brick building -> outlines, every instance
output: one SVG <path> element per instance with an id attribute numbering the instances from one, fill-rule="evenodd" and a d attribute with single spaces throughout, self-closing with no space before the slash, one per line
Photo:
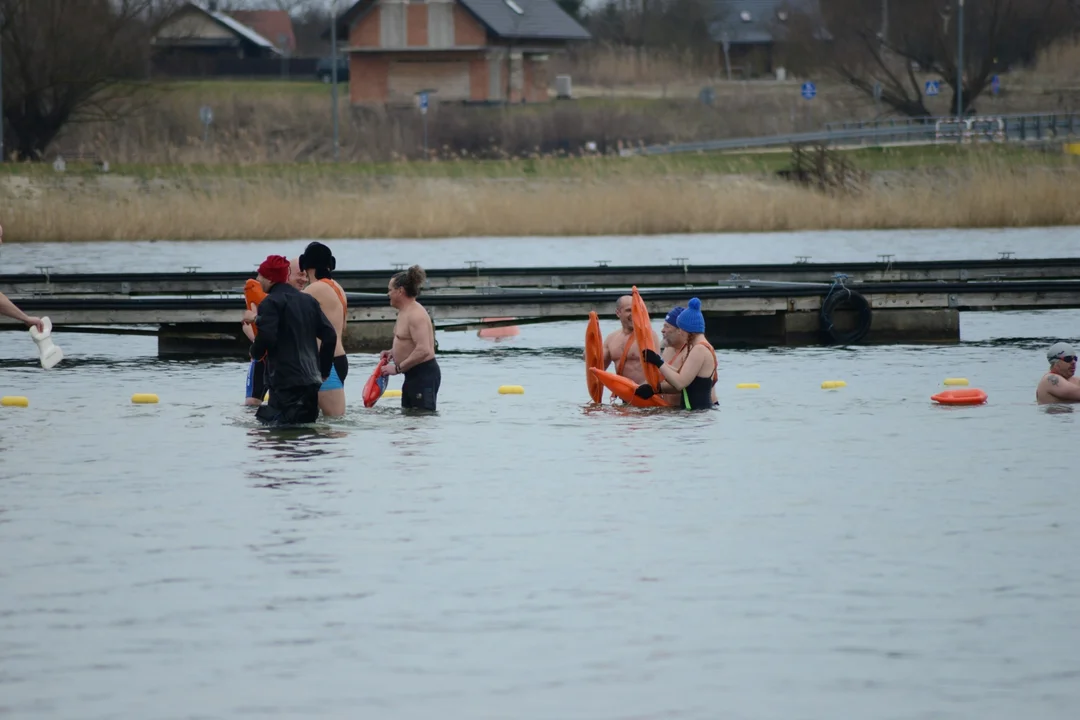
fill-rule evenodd
<path id="1" fill-rule="evenodd" d="M 338 18 L 338 38 L 349 58 L 350 96 L 352 104 L 393 104 L 414 102 L 416 93 L 422 90 L 434 91 L 433 100 L 485 102 L 547 102 L 550 82 L 546 64 L 551 54 L 564 50 L 569 42 L 589 40 L 590 34 L 552 0 L 360 0 Z"/>

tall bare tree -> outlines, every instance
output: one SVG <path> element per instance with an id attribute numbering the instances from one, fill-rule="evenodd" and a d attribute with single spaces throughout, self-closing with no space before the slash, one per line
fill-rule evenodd
<path id="1" fill-rule="evenodd" d="M 923 93 L 925 74 L 938 77 L 951 91 L 951 115 L 959 114 L 956 102 L 958 57 L 957 0 L 908 0 L 888 2 L 888 22 L 882 22 L 881 3 L 862 0 L 822 0 L 825 24 L 832 39 L 824 44 L 811 39 L 809 18 L 801 18 L 800 42 L 822 69 L 870 96 L 878 85 L 882 102 L 901 113 L 915 117 L 930 116 Z M 1076 0 L 967 0 L 963 10 L 963 75 L 960 113 L 969 112 L 973 102 L 988 88 L 994 74 L 1021 63 L 1029 62 L 1041 48 L 1077 29 Z"/>
<path id="2" fill-rule="evenodd" d="M 4 151 L 23 159 L 38 159 L 64 126 L 73 122 L 114 118 L 129 104 L 138 79 L 145 76 L 151 31 L 177 0 L 0 0 L 0 38 L 2 45 Z"/>

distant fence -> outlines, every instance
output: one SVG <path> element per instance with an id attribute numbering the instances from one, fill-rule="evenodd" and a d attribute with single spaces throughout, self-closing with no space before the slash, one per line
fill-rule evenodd
<path id="1" fill-rule="evenodd" d="M 157 78 L 183 79 L 192 78 L 261 78 L 268 79 L 281 78 L 314 79 L 319 58 L 249 58 L 243 59 L 231 56 L 205 57 L 164 57 L 154 58 L 152 65 L 152 75 Z"/>
<path id="2" fill-rule="evenodd" d="M 816 143 L 873 147 L 882 145 L 1054 141 L 1080 137 L 1080 113 L 1042 113 L 1038 114 L 978 116 L 959 119 L 954 117 L 909 118 L 891 120 L 855 121 L 826 124 L 824 130 L 811 132 L 769 136 L 739 138 L 625 148 L 620 151 L 623 156 L 707 152 L 788 146 L 793 144 Z"/>

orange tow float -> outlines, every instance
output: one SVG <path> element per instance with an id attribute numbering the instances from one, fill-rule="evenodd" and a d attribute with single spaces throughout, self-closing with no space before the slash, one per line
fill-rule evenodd
<path id="1" fill-rule="evenodd" d="M 256 309 L 266 296 L 266 294 L 257 280 L 249 278 L 245 283 L 244 292 L 246 306 L 244 310 L 252 310 L 254 305 Z M 257 327 L 252 325 L 253 332 L 257 335 Z"/>
<path id="2" fill-rule="evenodd" d="M 585 337 L 585 353 L 586 375 L 588 390 L 593 402 L 598 403 L 602 402 L 603 392 L 603 386 L 599 378 L 590 371 L 594 369 L 603 370 L 603 339 L 599 324 L 598 316 L 595 311 L 590 311 Z"/>
<path id="3" fill-rule="evenodd" d="M 986 392 L 980 389 L 974 388 L 966 388 L 964 389 L 955 389 L 943 391 L 931 396 L 931 400 L 940 404 L 947 405 L 978 405 L 986 402 L 988 396 Z"/>
<path id="4" fill-rule="evenodd" d="M 615 396 L 634 407 L 668 407 L 669 403 L 657 394 L 646 400 L 639 397 L 634 393 L 639 384 L 628 378 L 596 368 L 590 368 L 590 372 L 595 375 L 598 379 Z"/>
<path id="5" fill-rule="evenodd" d="M 520 328 L 514 324 L 509 326 L 489 327 L 481 328 L 478 332 L 478 337 L 486 339 L 498 340 L 503 338 L 516 336 L 520 334 Z M 492 317 L 490 318 L 481 318 L 481 322 L 492 322 L 512 320 L 515 318 L 503 317 Z"/>
<path id="6" fill-rule="evenodd" d="M 256 279 L 248 279 L 245 284 L 244 291 L 246 310 L 251 310 L 257 308 L 267 294 Z M 256 325 L 252 322 L 251 326 L 252 332 L 257 336 L 258 330 Z M 263 358 L 258 358 L 261 360 L 267 356 L 264 354 Z"/>
<path id="7" fill-rule="evenodd" d="M 589 374 L 594 377 L 616 397 L 635 407 L 669 407 L 670 405 L 659 393 L 646 400 L 635 395 L 638 383 L 626 377 L 601 369 L 603 348 L 599 327 L 597 320 L 595 327 L 596 342 L 600 352 L 600 361 L 595 365 L 589 365 L 588 345 L 591 329 L 587 330 L 586 360 Z M 636 342 L 639 354 L 646 349 L 657 350 L 647 309 L 635 285 L 632 289 L 632 316 L 634 328 L 634 337 L 626 342 Z M 646 382 L 654 388 L 659 387 L 661 377 L 658 368 L 651 364 L 643 362 Z M 590 329 L 593 324 L 595 313 L 590 313 Z M 590 395 L 594 392 L 590 381 Z"/>
<path id="8" fill-rule="evenodd" d="M 367 408 L 374 406 L 384 393 L 388 384 L 388 377 L 381 374 L 382 369 L 389 361 L 382 357 L 366 381 L 362 391 L 363 404 Z"/>
<path id="9" fill-rule="evenodd" d="M 634 328 L 634 338 L 636 342 L 639 355 L 647 349 L 658 352 L 655 341 L 650 319 L 646 305 L 640 296 L 637 287 L 632 286 L 632 305 L 631 309 Z M 646 382 L 655 389 L 658 388 L 662 379 L 659 368 L 643 361 Z"/>

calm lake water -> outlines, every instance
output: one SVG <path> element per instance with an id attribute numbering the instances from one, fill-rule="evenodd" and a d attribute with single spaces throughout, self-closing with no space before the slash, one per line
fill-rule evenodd
<path id="1" fill-rule="evenodd" d="M 40 370 L 32 341 L 21 333 L 0 333 L 0 395 L 28 395 L 31 407 L 0 409 L 0 716 L 16 718 L 437 718 L 623 720 L 650 718 L 1071 719 L 1080 700 L 1080 563 L 1080 504 L 1073 451 L 1080 426 L 1070 408 L 1039 408 L 1033 400 L 1048 344 L 1080 327 L 1080 311 L 964 315 L 960 346 L 768 349 L 720 353 L 719 411 L 689 414 L 588 405 L 582 364 L 583 322 L 522 327 L 521 336 L 495 344 L 464 332 L 439 336 L 444 382 L 437 416 L 405 417 L 390 398 L 364 410 L 358 394 L 376 356 L 352 354 L 347 417 L 294 431 L 263 430 L 243 405 L 244 363 L 159 361 L 154 338 L 55 335 L 68 360 L 51 371 Z M 332 243 L 342 269 L 414 261 L 441 268 L 480 258 L 493 265 L 662 262 L 681 254 L 696 262 L 792 261 L 796 253 L 829 259 L 989 257 L 1008 249 L 1023 257 L 1076 255 L 1080 228 L 1014 233 L 898 233 L 680 238 L 678 252 L 656 239 Z M 0 273 L 53 264 L 56 270 L 161 270 L 196 263 L 209 270 L 240 270 L 271 252 L 296 254 L 302 242 L 2 246 Z M 928 398 L 956 375 L 989 392 L 987 406 L 938 408 Z M 134 392 L 159 393 L 159 405 L 131 405 Z M 500 384 L 522 384 L 526 394 L 500 396 Z M 830 378 L 848 382 L 840 391 L 819 389 Z M 761 382 L 761 390 L 735 390 L 737 382 Z"/>

